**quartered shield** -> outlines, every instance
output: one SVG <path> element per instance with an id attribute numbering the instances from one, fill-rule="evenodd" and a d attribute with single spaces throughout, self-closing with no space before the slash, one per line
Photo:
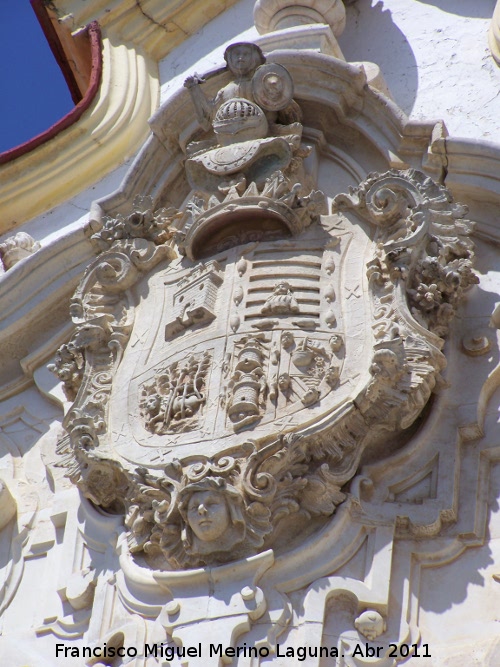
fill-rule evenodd
<path id="1" fill-rule="evenodd" d="M 268 441 L 290 431 L 302 431 L 325 420 L 339 409 L 358 382 L 366 381 L 368 371 L 358 364 L 371 340 L 365 301 L 361 298 L 364 278 L 358 258 L 368 239 L 346 225 L 327 217 L 325 225 L 312 225 L 300 238 L 252 242 L 214 254 L 212 259 L 198 262 L 183 258 L 154 273 L 138 291 L 145 294 L 136 304 L 133 332 L 113 385 L 110 406 L 110 425 L 116 453 L 137 465 L 160 465 L 168 451 L 179 459 L 200 452 L 212 456 L 250 439 Z M 346 285 L 342 279 L 342 266 L 349 266 L 349 279 Z"/>

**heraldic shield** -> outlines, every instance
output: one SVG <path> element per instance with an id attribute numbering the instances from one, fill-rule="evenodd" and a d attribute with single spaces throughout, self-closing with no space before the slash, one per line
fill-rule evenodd
<path id="1" fill-rule="evenodd" d="M 180 171 L 186 197 L 174 207 L 167 196 L 140 192 L 131 205 L 97 223 L 92 237 L 97 253 L 73 297 L 72 312 L 76 327 L 72 340 L 60 349 L 52 369 L 63 382 L 69 405 L 59 452 L 67 458 L 71 478 L 92 502 L 110 512 L 124 513 L 130 551 L 153 568 L 176 569 L 224 563 L 273 548 L 278 552 L 296 545 L 335 516 L 336 508 L 349 496 L 349 483 L 362 463 L 386 456 L 405 443 L 417 426 L 446 362 L 441 348 L 461 295 L 476 280 L 472 270 L 471 226 L 446 189 L 415 169 L 372 174 L 347 194 L 323 187 L 318 146 L 304 142 L 301 109 L 294 97 L 292 76 L 280 63 L 267 64 L 261 50 L 253 44 L 234 44 L 226 50 L 225 84 L 211 99 L 201 90 L 203 80 L 194 75 L 185 81 L 202 131 L 185 148 L 186 160 Z"/>

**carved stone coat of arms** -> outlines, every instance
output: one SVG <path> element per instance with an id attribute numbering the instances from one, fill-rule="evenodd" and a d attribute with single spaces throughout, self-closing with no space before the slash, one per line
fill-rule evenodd
<path id="1" fill-rule="evenodd" d="M 372 174 L 347 194 L 321 190 L 310 147 L 304 139 L 300 105 L 293 98 L 293 80 L 283 65 L 268 64 L 257 45 L 232 44 L 225 53 L 230 80 L 212 99 L 203 94 L 203 79 L 194 75 L 186 81 L 202 133 L 187 145 L 183 176 L 190 194 L 179 208 L 141 192 L 127 211 L 105 218 L 93 235 L 97 253 L 73 298 L 74 337 L 60 349 L 52 368 L 63 382 L 70 405 L 59 450 L 68 460 L 69 474 L 88 499 L 108 512 L 123 513 L 131 552 L 141 561 L 160 569 L 190 568 L 235 560 L 272 548 L 278 552 L 295 547 L 330 520 L 349 493 L 349 483 L 362 463 L 386 456 L 404 444 L 417 427 L 446 362 L 441 348 L 461 294 L 476 280 L 471 270 L 472 250 L 464 208 L 453 202 L 446 189 L 414 169 Z"/>

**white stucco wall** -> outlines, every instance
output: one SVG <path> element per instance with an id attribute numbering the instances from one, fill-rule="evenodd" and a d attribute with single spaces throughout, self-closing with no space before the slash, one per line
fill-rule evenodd
<path id="1" fill-rule="evenodd" d="M 500 122 L 500 69 L 493 59 L 488 48 L 487 34 L 496 0 L 359 0 L 348 6 L 346 28 L 339 42 L 347 61 L 369 60 L 379 65 L 395 101 L 413 119 L 443 119 L 451 136 L 481 139 L 496 139 Z"/>

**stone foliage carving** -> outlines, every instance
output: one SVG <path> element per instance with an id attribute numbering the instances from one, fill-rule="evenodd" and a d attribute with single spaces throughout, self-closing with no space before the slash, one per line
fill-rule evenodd
<path id="1" fill-rule="evenodd" d="M 277 314 L 290 314 L 299 312 L 299 307 L 297 302 L 293 295 L 293 292 L 288 282 L 282 281 L 277 283 L 271 295 L 267 299 L 261 310 L 262 314 L 266 315 Z"/>
<path id="2" fill-rule="evenodd" d="M 456 313 L 456 307 L 464 291 L 471 286 L 478 283 L 478 279 L 472 271 L 473 245 L 469 237 L 473 227 L 472 223 L 464 219 L 467 209 L 462 205 L 453 203 L 449 192 L 419 172 L 409 170 L 403 179 L 401 173 L 393 171 L 381 176 L 377 174 L 370 177 L 349 195 L 337 195 L 334 204 L 334 210 L 356 210 L 364 218 L 379 228 L 380 253 L 369 266 L 370 280 L 379 285 L 390 280 L 395 284 L 404 283 L 410 301 L 412 314 L 419 323 L 439 336 L 446 336 L 450 322 Z"/>
<path id="3" fill-rule="evenodd" d="M 151 197 L 138 195 L 133 199 L 132 212 L 127 215 L 118 214 L 114 217 L 106 217 L 101 229 L 90 237 L 100 252 L 110 249 L 115 242 L 124 241 L 131 239 L 142 239 L 152 242 L 156 245 L 161 245 L 170 240 L 175 233 L 171 226 L 173 221 L 181 215 L 175 208 L 154 210 Z"/>
<path id="4" fill-rule="evenodd" d="M 64 390 L 66 397 L 69 401 L 74 401 L 83 378 L 84 368 L 84 357 L 82 348 L 76 346 L 74 342 L 62 345 L 56 352 L 54 363 L 48 364 L 48 369 L 56 374 L 58 378 L 62 381 Z"/>

